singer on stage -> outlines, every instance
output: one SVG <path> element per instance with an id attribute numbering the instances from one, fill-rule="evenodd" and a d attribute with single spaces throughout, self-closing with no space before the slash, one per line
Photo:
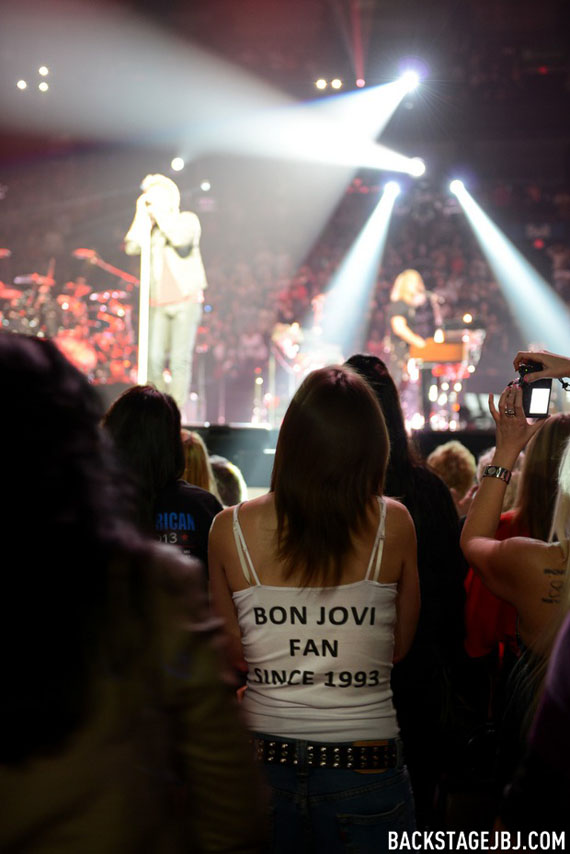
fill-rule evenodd
<path id="1" fill-rule="evenodd" d="M 189 211 L 180 211 L 180 193 L 176 184 L 163 174 L 146 175 L 141 185 L 142 193 L 137 200 L 135 217 L 125 238 L 125 252 L 130 255 L 141 254 L 141 249 L 150 232 L 150 294 L 148 380 L 161 391 L 170 393 L 182 410 L 185 405 L 190 389 L 193 352 L 196 334 L 202 314 L 203 292 L 207 284 L 199 247 L 201 228 L 197 215 Z M 168 363 L 172 379 L 169 384 L 165 383 L 164 370 Z"/>
<path id="2" fill-rule="evenodd" d="M 433 336 L 435 328 L 443 326 L 438 297 L 426 289 L 422 278 L 418 271 L 408 268 L 396 277 L 390 296 L 390 303 L 388 309 L 389 329 L 390 371 L 397 386 L 407 379 L 407 366 L 410 344 L 420 348 L 425 347 L 426 338 Z"/>
<path id="3" fill-rule="evenodd" d="M 401 391 L 403 386 L 409 383 L 408 365 L 410 344 L 420 348 L 425 347 L 427 338 L 433 336 L 435 328 L 442 325 L 441 311 L 436 295 L 427 291 L 420 273 L 413 269 L 407 269 L 397 276 L 391 291 L 388 312 L 389 327 L 388 331 L 389 369 L 397 388 Z M 404 408 L 421 410 L 427 421 L 429 414 L 429 404 L 428 397 L 430 376 L 427 371 L 421 371 L 421 383 L 420 398 L 415 406 L 408 405 Z"/>

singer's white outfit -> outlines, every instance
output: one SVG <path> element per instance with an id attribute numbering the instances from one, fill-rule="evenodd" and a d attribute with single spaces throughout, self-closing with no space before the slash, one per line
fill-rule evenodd
<path id="1" fill-rule="evenodd" d="M 149 352 L 148 380 L 160 390 L 171 394 L 182 409 L 190 391 L 192 361 L 195 339 L 202 312 L 203 291 L 208 286 L 199 247 L 201 227 L 196 213 L 175 210 L 161 216 L 160 223 L 152 227 L 150 239 L 151 262 L 150 281 Z M 136 216 L 125 238 L 125 252 L 130 255 L 140 254 L 147 225 L 143 219 Z M 170 384 L 165 384 L 163 372 L 168 362 L 172 379 Z"/>

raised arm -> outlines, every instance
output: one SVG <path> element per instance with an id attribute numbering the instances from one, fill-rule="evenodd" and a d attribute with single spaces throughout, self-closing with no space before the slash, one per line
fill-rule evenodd
<path id="1" fill-rule="evenodd" d="M 152 214 L 160 231 L 163 233 L 169 243 L 176 248 L 193 248 L 198 246 L 201 234 L 201 226 L 197 215 L 190 211 L 182 212 L 169 210 L 151 209 Z"/>
<path id="2" fill-rule="evenodd" d="M 127 233 L 124 239 L 124 250 L 127 255 L 139 255 L 141 252 L 141 246 L 145 239 L 147 239 L 151 228 L 151 222 L 146 205 L 145 194 L 143 194 L 137 199 L 135 216 Z"/>
<path id="3" fill-rule="evenodd" d="M 470 507 L 461 537 L 461 547 L 468 562 L 481 576 L 486 585 L 495 594 L 511 602 L 520 586 L 521 564 L 525 558 L 520 538 L 497 542 L 495 535 L 500 518 L 504 495 L 511 472 L 521 451 L 530 439 L 544 425 L 544 420 L 529 424 L 524 415 L 521 388 L 512 386 L 504 390 L 500 398 L 498 411 L 494 404 L 493 396 L 489 394 L 489 407 L 497 428 L 495 453 L 481 480 L 480 486 Z"/>
<path id="4" fill-rule="evenodd" d="M 531 361 L 539 363 L 543 366 L 542 370 L 526 374 L 524 378 L 524 382 L 533 382 L 538 379 L 545 378 L 562 378 L 570 376 L 570 359 L 560 355 L 553 354 L 547 351 L 519 351 L 515 357 L 513 363 L 516 371 L 520 365 Z"/>

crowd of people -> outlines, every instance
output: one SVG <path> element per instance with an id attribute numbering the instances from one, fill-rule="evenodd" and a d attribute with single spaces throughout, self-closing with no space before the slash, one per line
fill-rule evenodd
<path id="1" fill-rule="evenodd" d="M 203 234 L 202 243 L 208 286 L 197 340 L 193 380 L 194 388 L 207 398 L 207 420 L 250 421 L 254 404 L 255 378 L 260 374 L 267 384 L 275 324 L 299 322 L 305 329 L 313 324 L 315 298 L 324 293 L 373 207 L 379 188 L 370 174 L 353 180 L 321 236 L 303 258 L 292 249 L 287 236 L 295 233 L 295 210 L 274 211 L 279 217 L 279 230 L 259 227 L 252 236 L 243 220 L 243 212 L 236 202 L 200 212 Z M 396 203 L 384 254 L 370 299 L 361 342 L 368 352 L 384 357 L 390 290 L 397 275 L 409 267 L 419 271 L 428 289 L 439 296 L 444 321 L 459 320 L 467 311 L 474 316 L 474 324 L 487 331 L 473 387 L 483 392 L 494 389 L 508 362 L 508 354 L 522 346 L 513 313 L 456 201 L 426 181 L 407 188 Z M 55 258 L 56 291 L 65 280 L 84 276 L 95 292 L 117 283 L 107 273 L 85 261 L 76 260 L 71 253 L 79 245 L 93 246 L 102 257 L 137 274 L 137 260 L 125 259 L 120 246 L 131 215 L 132 200 L 127 194 L 90 192 L 97 186 L 97 158 L 86 157 L 54 164 L 51 180 L 58 193 L 31 200 L 35 174 L 20 175 L 7 187 L 3 204 L 6 209 L 4 240 L 13 255 L 1 261 L 0 277 L 10 288 L 17 275 L 36 271 L 44 275 Z M 477 199 L 524 250 L 525 254 L 565 300 L 570 293 L 570 249 L 566 238 L 549 227 L 570 220 L 570 197 L 563 188 L 497 181 L 477 187 Z M 292 370 L 292 360 L 278 353 L 277 370 Z M 122 300 L 134 304 L 133 326 L 136 330 L 136 290 Z M 256 187 L 254 205 L 263 210 L 263 190 Z M 527 232 L 529 223 L 541 228 L 538 238 Z M 195 209 L 200 199 L 189 203 Z"/>
<path id="2" fill-rule="evenodd" d="M 325 292 L 372 204 L 369 185 L 357 178 L 308 256 L 297 266 L 288 251 L 276 251 L 268 245 L 260 248 L 247 259 L 214 258 L 208 269 L 209 287 L 207 298 L 212 311 L 204 317 L 199 345 L 207 365 L 206 374 L 213 386 L 211 400 L 216 400 L 219 380 L 240 390 L 240 400 L 248 400 L 251 412 L 254 372 L 257 367 L 266 378 L 268 361 L 272 347 L 271 335 L 276 323 L 298 323 L 306 329 L 314 324 L 314 298 Z M 440 297 L 443 321 L 459 321 L 467 311 L 474 317 L 473 326 L 484 329 L 486 334 L 477 374 L 477 391 L 496 389 L 497 378 L 504 375 L 509 353 L 523 345 L 513 313 L 459 207 L 441 193 L 422 185 L 407 192 L 402 200 L 396 204 L 384 254 L 363 324 L 366 350 L 384 358 L 386 353 L 384 339 L 389 327 L 390 292 L 397 275 L 407 268 L 419 270 L 428 289 Z M 481 204 L 490 204 L 510 223 L 557 215 L 568 206 L 563 193 L 546 193 L 536 186 L 512 187 L 499 183 L 486 191 Z M 570 252 L 566 244 L 553 241 L 539 250 L 528 240 L 527 254 L 564 299 L 570 283 Z"/>
<path id="3" fill-rule="evenodd" d="M 407 437 L 397 390 L 384 362 L 374 355 L 355 355 L 345 364 L 315 370 L 306 377 L 288 407 L 278 438 L 270 491 L 247 502 L 238 490 L 222 504 L 213 494 L 215 474 L 202 444 L 182 427 L 174 398 L 149 385 L 130 388 L 104 414 L 94 389 L 49 341 L 0 331 L 0 385 L 6 406 L 0 433 L 8 454 L 3 468 L 7 505 L 1 656 L 5 691 L 0 742 L 0 846 L 3 851 L 71 852 L 302 851 L 388 851 L 388 831 L 491 829 L 492 825 L 520 832 L 567 830 L 569 693 L 568 666 L 570 455 L 568 415 L 528 422 L 519 385 L 509 385 L 490 410 L 496 425 L 496 445 L 477 482 L 458 505 L 457 465 L 439 466 L 442 478 L 420 458 Z M 531 358 L 542 366 L 526 380 L 570 375 L 570 358 L 520 351 L 513 360 L 516 369 Z M 527 448 L 513 509 L 503 514 L 506 491 L 519 455 Z M 40 418 L 45 451 L 34 459 L 33 482 L 22 469 L 36 438 Z M 42 503 L 31 528 L 28 508 L 32 481 Z M 481 728 L 494 735 L 482 752 L 478 738 Z M 444 480 L 455 482 L 456 502 Z M 41 562 L 30 543 L 41 543 Z M 475 743 L 478 767 L 469 759 Z"/>

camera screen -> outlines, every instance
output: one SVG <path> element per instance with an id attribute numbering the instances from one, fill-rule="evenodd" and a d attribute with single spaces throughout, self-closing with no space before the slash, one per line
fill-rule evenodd
<path id="1" fill-rule="evenodd" d="M 530 402 L 529 415 L 543 415 L 548 413 L 550 394 L 550 388 L 533 388 L 531 394 L 531 398 Z"/>

